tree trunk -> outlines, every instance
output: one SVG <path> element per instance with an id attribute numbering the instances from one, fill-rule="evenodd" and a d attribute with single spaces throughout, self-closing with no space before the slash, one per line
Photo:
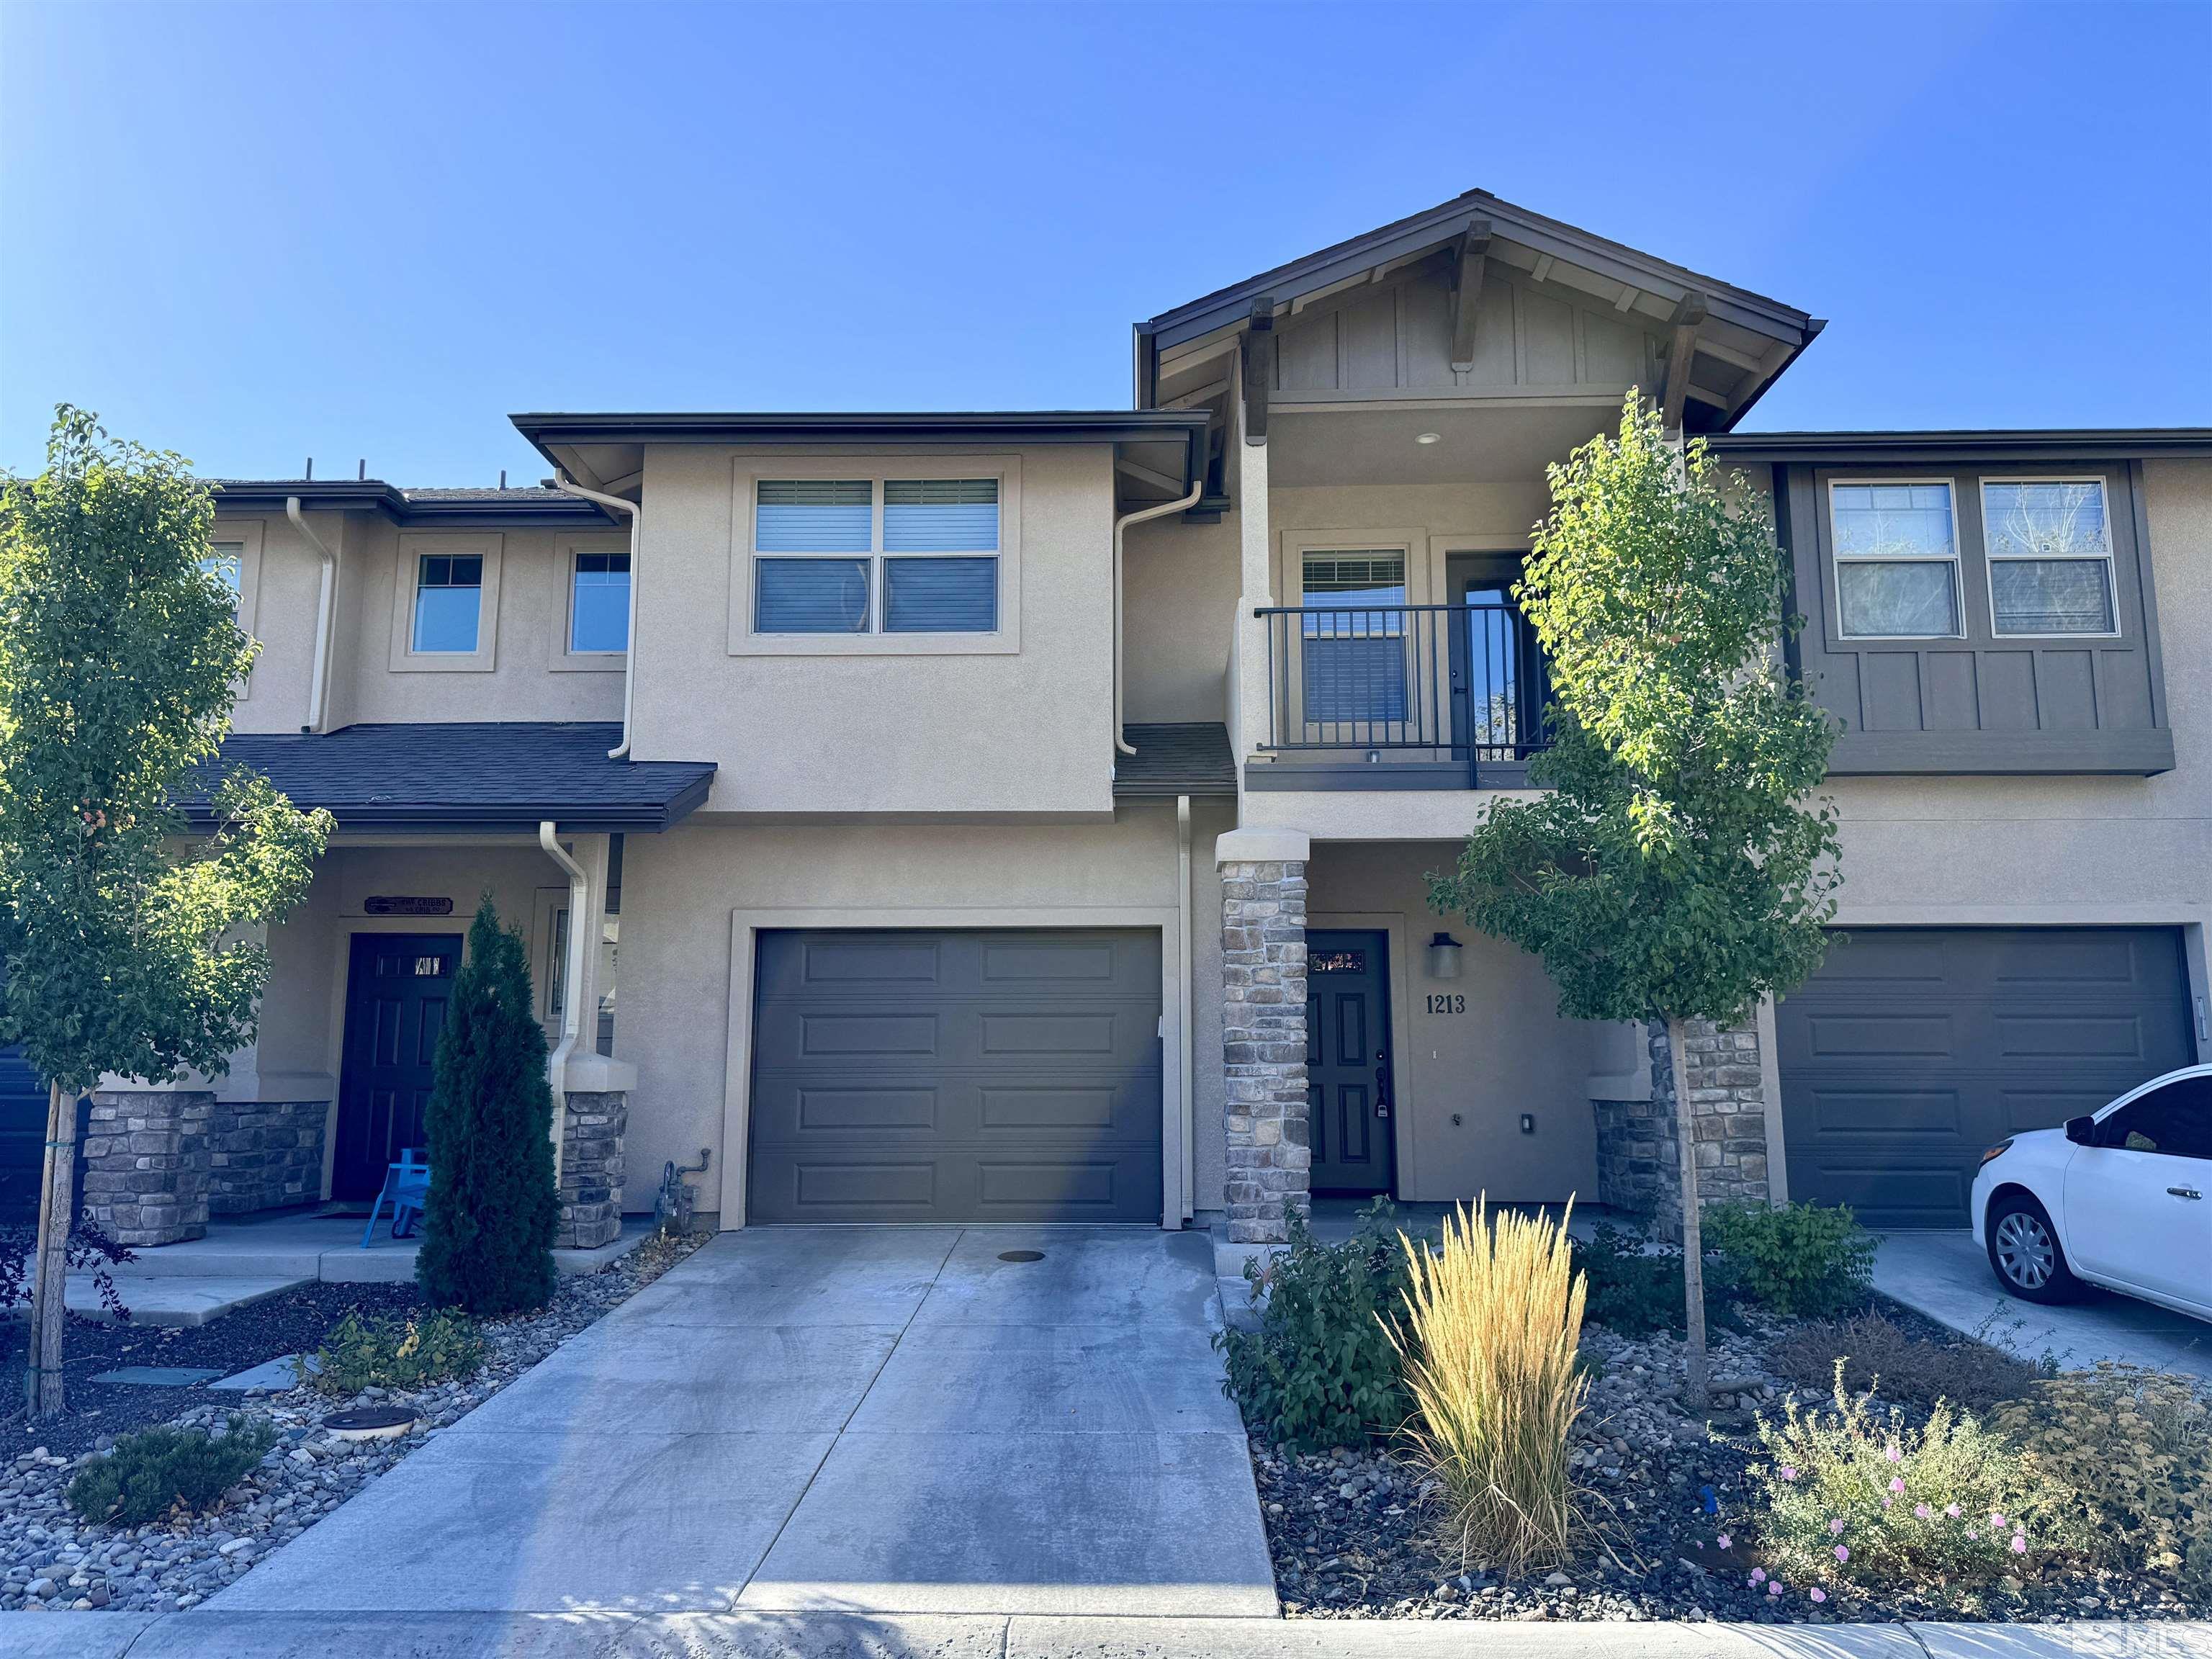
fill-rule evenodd
<path id="1" fill-rule="evenodd" d="M 64 1382 L 62 1366 L 68 1239 L 71 1226 L 76 1127 L 73 1106 L 58 1082 L 52 1082 L 50 1096 L 38 1237 L 34 1261 L 27 1386 L 27 1413 L 33 1420 L 58 1416 L 63 1408 Z"/>
<path id="2" fill-rule="evenodd" d="M 1701 1223 L 1694 1136 L 1694 1116 L 1687 1082 L 1686 1030 L 1682 1020 L 1670 1017 L 1665 1021 L 1669 1047 L 1680 1155 L 1682 1245 L 1686 1292 L 1686 1403 L 1692 1410 L 1702 1412 L 1708 1402 L 1706 1334 L 1703 1292 Z"/>

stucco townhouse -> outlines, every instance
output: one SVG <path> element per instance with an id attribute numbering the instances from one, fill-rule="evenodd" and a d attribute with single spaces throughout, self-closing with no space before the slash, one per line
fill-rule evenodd
<path id="1" fill-rule="evenodd" d="M 711 1224 L 1018 1219 L 1212 1226 L 1224 1243 L 1279 1238 L 1285 1200 L 1310 1194 L 1591 1202 L 1664 1211 L 1674 1157 L 1668 1063 L 1650 1030 L 1566 1020 L 1534 959 L 1427 909 L 1424 875 L 1448 865 L 1487 800 L 1528 787 L 1546 671 L 1510 586 L 1547 500 L 1543 469 L 1614 422 L 1632 386 L 1739 470 L 1786 553 L 1804 626 L 1788 657 L 1841 725 L 1830 789 L 1843 819 L 1842 939 L 1802 991 L 1692 1045 L 1698 1150 L 1711 1194 L 1849 1202 L 1878 1226 L 1960 1226 L 1978 1150 L 2008 1130 L 2057 1123 L 2162 1070 L 2210 1056 L 2205 927 L 2212 900 L 2212 430 L 1739 432 L 1823 324 L 1792 307 L 1475 191 L 1139 323 L 1128 410 L 948 414 L 548 413 L 514 417 L 553 476 L 549 488 L 408 490 L 360 477 L 223 483 L 212 548 L 262 648 L 227 750 L 339 823 L 307 902 L 277 928 L 259 1038 L 222 1079 L 112 1085 L 91 1103 L 86 1201 L 125 1238 L 157 1244 L 226 1215 L 370 1195 L 400 1150 L 421 1146 L 434 1041 L 468 915 L 483 892 L 527 935 L 560 1097 L 564 1243 L 599 1243 L 684 1164 Z M 180 1125 L 179 1155 L 145 1161 L 100 1132 L 125 1112 Z"/>

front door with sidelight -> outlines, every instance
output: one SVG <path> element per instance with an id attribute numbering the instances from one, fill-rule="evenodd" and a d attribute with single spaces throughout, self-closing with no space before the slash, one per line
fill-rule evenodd
<path id="1" fill-rule="evenodd" d="M 1308 1067 L 1310 1092 L 1310 1188 L 1316 1194 L 1388 1194 L 1393 1188 L 1394 1158 L 1386 933 L 1369 931 L 1310 930 L 1308 935 Z"/>
<path id="2" fill-rule="evenodd" d="M 463 948 L 460 934 L 358 934 L 351 939 L 343 1069 L 333 1165 L 333 1198 L 346 1200 L 370 1200 L 380 1191 L 388 1166 L 404 1149 L 426 1149 L 426 1112 L 434 1082 L 433 1062 Z"/>

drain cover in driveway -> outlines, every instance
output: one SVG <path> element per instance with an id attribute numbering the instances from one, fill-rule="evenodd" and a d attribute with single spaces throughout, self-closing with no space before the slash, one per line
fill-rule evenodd
<path id="1" fill-rule="evenodd" d="M 1041 1261 L 1043 1257 L 1042 1252 L 1029 1249 L 1016 1249 L 1000 1253 L 998 1259 L 1009 1263 L 1028 1263 Z"/>

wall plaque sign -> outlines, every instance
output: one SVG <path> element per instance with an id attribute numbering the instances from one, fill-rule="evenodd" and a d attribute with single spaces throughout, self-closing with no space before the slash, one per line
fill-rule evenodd
<path id="1" fill-rule="evenodd" d="M 372 916 L 450 916 L 453 910 L 453 900 L 448 896 L 371 896 L 363 902 L 363 914 Z"/>

